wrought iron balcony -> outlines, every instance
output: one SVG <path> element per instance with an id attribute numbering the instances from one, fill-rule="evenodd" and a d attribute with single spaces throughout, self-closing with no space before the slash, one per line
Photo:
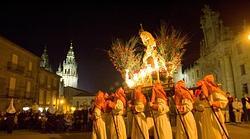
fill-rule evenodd
<path id="1" fill-rule="evenodd" d="M 24 74 L 24 66 L 22 66 L 17 64 L 11 63 L 13 62 L 8 62 L 7 65 L 7 70 L 18 73 L 22 74 L 23 72 Z"/>

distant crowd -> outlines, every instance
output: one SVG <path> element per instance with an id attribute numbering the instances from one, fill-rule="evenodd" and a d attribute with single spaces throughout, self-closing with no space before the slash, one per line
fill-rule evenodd
<path id="1" fill-rule="evenodd" d="M 57 132 L 74 131 L 90 132 L 92 129 L 92 121 L 90 117 L 91 106 L 90 108 L 80 109 L 75 110 L 73 113 L 68 112 L 64 113 L 56 112 L 54 108 L 50 107 L 47 111 L 40 112 L 39 110 L 31 110 L 33 109 L 19 111 L 14 113 L 6 112 L 1 112 L 0 119 L 0 130 L 4 130 L 8 132 L 8 133 L 12 133 L 13 130 L 25 129 L 37 131 L 44 133 L 53 133 Z"/>
<path id="2" fill-rule="evenodd" d="M 227 91 L 228 104 L 226 108 L 227 109 L 224 109 L 225 122 L 235 122 L 237 123 L 246 122 L 250 121 L 250 98 L 246 92 L 241 99 L 238 98 L 233 96 L 228 92 Z"/>

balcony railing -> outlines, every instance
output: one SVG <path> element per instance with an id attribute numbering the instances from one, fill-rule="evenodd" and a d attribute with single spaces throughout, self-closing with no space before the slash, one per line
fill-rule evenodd
<path id="1" fill-rule="evenodd" d="M 39 86 L 39 88 L 47 88 L 47 83 L 45 82 L 41 83 L 40 81 Z"/>
<path id="2" fill-rule="evenodd" d="M 11 98 L 26 99 L 34 99 L 34 95 L 31 95 L 35 93 L 33 92 L 29 92 L 29 93 L 28 97 L 26 94 L 28 93 L 24 91 L 20 89 L 18 89 L 14 90 L 14 89 L 7 88 L 5 91 L 0 94 L 0 98 Z"/>
<path id="3" fill-rule="evenodd" d="M 24 66 L 22 66 L 17 64 L 11 63 L 13 62 L 8 62 L 7 65 L 7 70 L 18 73 L 22 73 L 20 74 L 24 73 Z"/>
<path id="4" fill-rule="evenodd" d="M 27 71 L 26 73 L 25 71 L 25 76 L 29 78 L 33 78 L 33 76 L 32 71 Z"/>

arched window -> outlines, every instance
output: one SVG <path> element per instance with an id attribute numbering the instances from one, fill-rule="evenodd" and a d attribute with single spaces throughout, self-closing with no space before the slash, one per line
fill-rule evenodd
<path id="1" fill-rule="evenodd" d="M 66 74 L 70 74 L 70 69 L 68 69 L 68 73 Z"/>

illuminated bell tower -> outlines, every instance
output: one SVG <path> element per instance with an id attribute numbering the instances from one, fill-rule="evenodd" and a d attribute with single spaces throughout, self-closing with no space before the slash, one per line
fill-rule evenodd
<path id="1" fill-rule="evenodd" d="M 57 74 L 60 76 L 62 76 L 61 80 L 62 82 L 63 80 L 65 88 L 67 86 L 68 86 L 72 87 L 77 88 L 78 77 L 77 70 L 77 63 L 76 63 L 74 54 L 73 47 L 72 43 L 70 43 L 70 48 L 67 54 L 66 58 L 67 59 L 63 61 L 63 65 L 60 64 L 58 68 Z"/>

